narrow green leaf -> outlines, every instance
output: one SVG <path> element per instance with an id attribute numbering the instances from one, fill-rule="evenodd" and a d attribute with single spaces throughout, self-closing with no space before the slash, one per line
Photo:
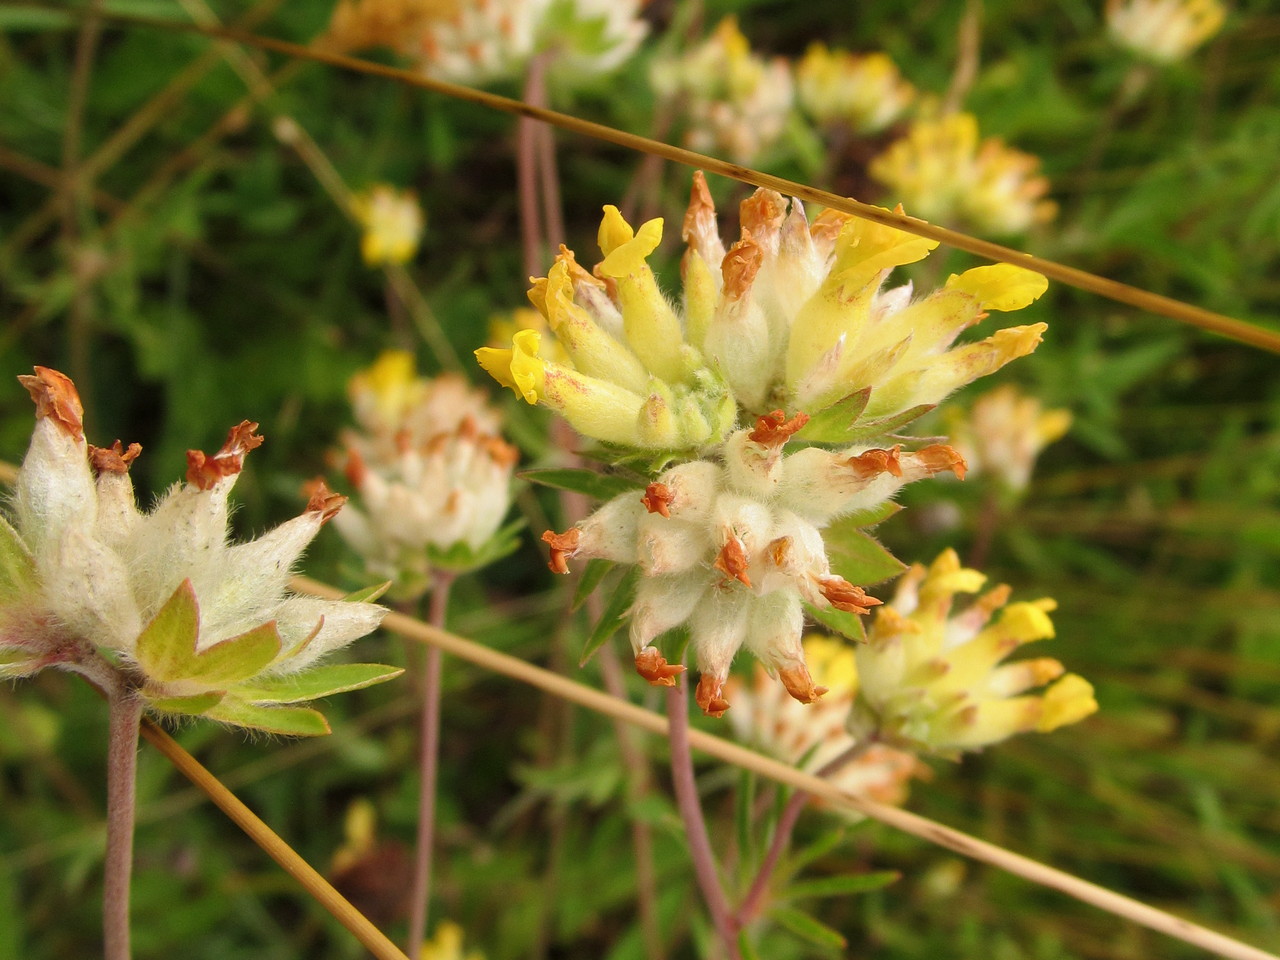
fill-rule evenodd
<path id="1" fill-rule="evenodd" d="M 198 626 L 198 607 L 195 592 L 190 580 L 186 579 L 178 587 L 139 635 L 136 646 L 136 655 L 141 666 L 149 677 L 162 682 L 188 679 L 195 656 Z"/>
<path id="2" fill-rule="evenodd" d="M 36 588 L 36 578 L 34 562 L 23 541 L 14 529 L 4 518 L 0 516 L 0 605 L 16 602 L 29 595 Z"/>
<path id="3" fill-rule="evenodd" d="M 829 607 L 821 608 L 805 602 L 804 607 L 808 616 L 831 631 L 858 643 L 865 642 L 865 626 L 862 615 Z"/>
<path id="4" fill-rule="evenodd" d="M 644 489 L 645 484 L 643 480 L 616 473 L 604 474 L 592 470 L 577 468 L 530 469 L 518 473 L 519 478 L 556 489 L 579 493 L 600 500 L 608 500 L 625 493 Z"/>
<path id="5" fill-rule="evenodd" d="M 183 697 L 148 697 L 143 691 L 147 706 L 164 713 L 188 715 L 201 715 L 220 702 L 226 695 L 226 691 L 212 691 L 196 695 Z"/>
<path id="6" fill-rule="evenodd" d="M 923 404 L 894 415 L 874 420 L 863 421 L 850 431 L 843 442 L 852 444 L 869 441 L 890 434 L 917 419 L 934 408 L 935 404 Z"/>
<path id="7" fill-rule="evenodd" d="M 520 542 L 519 532 L 525 527 L 525 521 L 520 519 L 499 530 L 479 547 L 475 548 L 464 542 L 458 542 L 443 550 L 428 545 L 428 557 L 433 567 L 459 574 L 477 570 L 506 556 L 518 549 Z"/>
<path id="8" fill-rule="evenodd" d="M 599 621 L 595 626 L 585 644 L 580 660 L 579 666 L 585 665 L 599 648 L 613 636 L 623 623 L 634 599 L 639 573 L 639 567 L 633 567 L 618 581 Z"/>
<path id="9" fill-rule="evenodd" d="M 850 829 L 844 825 L 833 829 L 820 836 L 812 843 L 802 848 L 788 858 L 787 865 L 788 869 L 794 873 L 815 862 L 834 850 L 844 841 Z"/>
<path id="10" fill-rule="evenodd" d="M 770 916 L 782 926 L 798 936 L 815 944 L 825 947 L 846 948 L 847 939 L 837 931 L 807 914 L 791 908 L 776 907 L 770 911 Z"/>
<path id="11" fill-rule="evenodd" d="M 892 517 L 903 509 L 902 505 L 891 500 L 887 500 L 876 506 L 852 513 L 840 518 L 840 523 L 846 523 L 853 527 L 862 528 L 872 527 Z"/>
<path id="12" fill-rule="evenodd" d="M 879 583 L 900 574 L 907 567 L 876 540 L 856 525 L 856 518 L 842 518 L 823 531 L 823 539 L 826 546 L 832 572 L 852 584 L 863 586 Z"/>
<path id="13" fill-rule="evenodd" d="M 341 599 L 345 602 L 374 602 L 384 595 L 392 585 L 393 581 L 389 580 L 348 594 Z"/>
<path id="14" fill-rule="evenodd" d="M 225 697 L 222 702 L 202 714 L 207 718 L 245 728 L 283 735 L 304 736 L 328 735 L 332 731 L 323 715 L 313 709 L 298 707 L 269 707 L 247 703 Z"/>
<path id="15" fill-rule="evenodd" d="M 237 685 L 234 692 L 237 699 L 258 704 L 276 703 L 287 704 L 298 703 L 370 686 L 393 679 L 403 673 L 403 669 L 379 664 L 327 664 L 297 674 L 266 678 Z"/>
<path id="16" fill-rule="evenodd" d="M 761 960 L 760 956 L 751 940 L 749 931 L 745 929 L 739 932 L 738 943 L 743 960 Z"/>
<path id="17" fill-rule="evenodd" d="M 190 662 L 190 671 L 184 679 L 198 680 L 216 686 L 234 685 L 256 675 L 275 660 L 281 652 L 282 642 L 275 621 L 270 621 L 237 636 L 219 642 L 195 655 Z"/>
<path id="18" fill-rule="evenodd" d="M 596 588 L 608 573 L 617 565 L 613 562 L 599 558 L 591 558 L 578 581 L 570 608 L 571 612 L 578 610 L 588 597 Z"/>
<path id="19" fill-rule="evenodd" d="M 852 895 L 880 889 L 893 883 L 901 878 L 901 872 L 892 870 L 828 877 L 796 883 L 788 887 L 782 894 L 782 898 L 792 900 L 808 898 Z"/>
<path id="20" fill-rule="evenodd" d="M 755 789 L 756 781 L 753 773 L 745 769 L 739 771 L 738 787 L 735 793 L 735 824 L 738 847 L 743 864 L 754 864 L 756 855 L 755 831 L 754 826 Z"/>
<path id="21" fill-rule="evenodd" d="M 796 439 L 809 442 L 839 444 L 848 442 L 855 423 L 861 415 L 870 398 L 871 388 L 867 387 L 844 397 L 833 404 L 811 416 L 810 420 L 796 435 Z"/>

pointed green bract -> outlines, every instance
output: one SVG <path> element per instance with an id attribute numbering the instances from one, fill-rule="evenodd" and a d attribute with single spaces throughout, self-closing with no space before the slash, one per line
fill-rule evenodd
<path id="1" fill-rule="evenodd" d="M 393 581 L 389 580 L 348 594 L 341 599 L 345 602 L 374 602 L 383 596 L 392 586 Z"/>
<path id="2" fill-rule="evenodd" d="M 37 583 L 33 559 L 22 540 L 10 524 L 0 516 L 0 606 L 20 601 L 34 590 Z"/>
<path id="3" fill-rule="evenodd" d="M 563 469 L 536 469 L 521 471 L 517 476 L 521 479 L 556 489 L 579 493 L 602 501 L 632 490 L 642 490 L 645 486 L 645 480 L 616 474 L 602 474 L 592 470 L 567 468 Z"/>
<path id="4" fill-rule="evenodd" d="M 623 624 L 634 599 L 639 577 L 639 568 L 631 567 L 618 583 L 602 615 L 585 644 L 578 666 L 584 666 L 601 646 L 612 637 Z"/>
<path id="5" fill-rule="evenodd" d="M 810 417 L 809 421 L 796 435 L 796 439 L 809 442 L 839 444 L 847 442 L 854 425 L 867 405 L 872 389 L 868 387 L 848 395 Z"/>
<path id="6" fill-rule="evenodd" d="M 186 668 L 194 657 L 198 631 L 198 606 L 191 580 L 185 579 L 137 637 L 136 655 L 145 672 L 151 677 L 162 682 L 170 682 L 187 678 Z"/>
<path id="7" fill-rule="evenodd" d="M 245 702 L 228 697 L 202 715 L 208 718 L 237 726 L 281 735 L 302 736 L 318 736 L 330 734 L 331 730 L 323 715 L 314 709 L 298 707 L 267 707 Z"/>
<path id="8" fill-rule="evenodd" d="M 196 716 L 205 714 L 208 710 L 218 704 L 226 695 L 226 691 L 211 691 L 197 695 L 182 697 L 146 697 L 144 691 L 144 697 L 149 708 L 165 713 Z"/>
<path id="9" fill-rule="evenodd" d="M 282 643 L 275 621 L 270 621 L 237 636 L 217 643 L 191 658 L 190 671 L 183 679 L 192 679 L 219 686 L 236 684 L 257 674 L 277 658 L 281 650 Z"/>
<path id="10" fill-rule="evenodd" d="M 833 607 L 821 607 L 805 602 L 804 607 L 807 616 L 827 629 L 857 643 L 866 642 L 865 628 L 862 616 L 852 612 L 839 610 Z"/>
<path id="11" fill-rule="evenodd" d="M 876 584 L 902 573 L 907 567 L 876 540 L 862 530 L 855 517 L 838 520 L 822 532 L 832 572 L 855 584 L 864 585 Z"/>
<path id="12" fill-rule="evenodd" d="M 393 679 L 404 673 L 403 669 L 380 664 L 332 664 L 322 666 L 294 675 L 267 678 L 238 685 L 235 690 L 236 699 L 257 704 L 289 704 L 303 702 L 339 693 L 363 688 Z"/>
<path id="13" fill-rule="evenodd" d="M 801 911 L 792 908 L 776 907 L 770 911 L 770 916 L 782 926 L 803 939 L 823 947 L 842 949 L 847 948 L 847 940 L 842 934 L 813 917 Z"/>

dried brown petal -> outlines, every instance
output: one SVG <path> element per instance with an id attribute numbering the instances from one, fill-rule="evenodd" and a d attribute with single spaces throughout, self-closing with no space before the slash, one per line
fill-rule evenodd
<path id="1" fill-rule="evenodd" d="M 35 375 L 21 375 L 17 379 L 28 391 L 36 405 L 36 419 L 51 419 L 76 441 L 84 440 L 83 421 L 83 407 L 75 386 L 71 379 L 59 372 L 48 367 L 34 366 Z"/>

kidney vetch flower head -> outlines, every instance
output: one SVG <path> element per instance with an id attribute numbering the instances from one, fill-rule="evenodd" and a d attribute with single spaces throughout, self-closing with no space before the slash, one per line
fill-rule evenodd
<path id="1" fill-rule="evenodd" d="M 860 688 L 851 719 L 851 731 L 856 738 L 873 737 L 907 749 L 924 750 L 953 757 L 1028 731 L 1047 732 L 1083 719 L 1098 709 L 1091 685 L 1077 674 L 1067 674 L 1059 661 L 1043 657 L 1002 664 L 1007 656 L 1024 644 L 1055 636 L 1049 614 L 1057 605 L 1050 599 L 1009 603 L 1010 588 L 1002 584 L 986 592 L 962 610 L 954 609 L 956 595 L 977 594 L 987 579 L 979 571 L 962 567 L 956 553 L 948 548 L 927 568 L 917 563 L 901 579 L 893 601 L 881 607 L 856 654 Z"/>
<path id="2" fill-rule="evenodd" d="M 366 265 L 373 266 L 404 264 L 411 260 L 417 251 L 424 229 L 425 221 L 415 193 L 408 190 L 402 191 L 386 184 L 376 184 L 368 190 L 353 196 L 351 204 L 352 214 L 363 230 L 361 241 L 361 252 Z"/>
<path id="3" fill-rule="evenodd" d="M 700 671 L 697 701 L 711 715 L 728 708 L 722 691 L 735 651 L 746 646 L 803 702 L 813 702 L 822 692 L 805 668 L 800 639 L 806 607 L 815 615 L 864 613 L 874 603 L 858 586 L 886 576 L 831 561 L 826 538 L 867 538 L 856 530 L 904 484 L 948 470 L 963 476 L 964 460 L 950 447 L 936 443 L 914 450 L 872 443 L 913 420 L 956 388 L 1034 349 L 1044 324 L 1005 329 L 984 340 L 953 347 L 957 335 L 995 310 L 1019 310 L 1042 294 L 1047 282 L 1038 274 L 1011 266 L 980 267 L 950 278 L 943 289 L 916 301 L 909 286 L 881 290 L 892 267 L 924 258 L 936 244 L 896 229 L 828 211 L 810 224 L 800 204 L 763 189 L 742 204 L 743 239 L 725 250 L 705 182 L 699 174 L 685 223 L 684 310 L 678 313 L 661 293 L 647 259 L 662 238 L 660 219 L 634 229 L 608 206 L 598 236 L 604 259 L 589 273 L 564 247 L 547 277 L 536 280 L 529 296 L 572 359 L 572 368 L 539 356 L 540 335 L 530 329 L 516 333 L 511 348 L 477 350 L 481 365 L 523 399 L 557 409 L 580 432 L 607 444 L 606 454 L 650 463 L 652 483 L 613 497 L 590 517 L 564 533 L 547 533 L 553 571 L 568 572 L 569 558 L 598 558 L 638 568 L 629 630 L 638 670 L 653 683 L 670 683 L 682 667 L 668 663 L 656 644 L 661 634 L 686 625 Z"/>
<path id="4" fill-rule="evenodd" d="M 1013 385 L 1007 384 L 978 396 L 968 413 L 952 408 L 946 418 L 948 437 L 964 457 L 972 474 L 986 474 L 992 476 L 1010 492 L 1019 493 L 1027 487 L 1038 455 L 1047 446 L 1065 435 L 1072 422 L 1071 412 L 1065 409 L 1044 410 L 1038 399 L 1022 392 Z"/>
<path id="5" fill-rule="evenodd" d="M 71 380 L 54 370 L 36 366 L 34 375 L 19 378 L 36 403 L 37 423 L 15 487 L 15 526 L 0 520 L 4 630 L 0 635 L 0 675 L 21 676 L 51 665 L 79 672 L 95 680 L 117 670 L 147 707 L 160 713 L 198 715 L 239 726 L 290 734 L 326 733 L 329 727 L 317 711 L 288 705 L 389 679 L 402 671 L 373 664 L 318 665 L 323 657 L 376 628 L 385 610 L 370 603 L 326 600 L 286 594 L 290 570 L 323 523 L 337 514 L 345 499 L 318 487 L 303 514 L 251 542 L 227 544 L 228 498 L 247 453 L 262 442 L 253 423 L 241 422 L 213 456 L 189 450 L 186 482 L 173 486 L 148 514 L 137 510 L 128 471 L 141 449 L 137 444 L 100 448 L 86 444 L 79 397 Z"/>
<path id="6" fill-rule="evenodd" d="M 1107 31 L 1115 41 L 1140 56 L 1157 63 L 1168 64 L 1183 58 L 1219 31 L 1225 20 L 1226 10 L 1217 0 L 1108 0 L 1106 7 Z"/>
<path id="7" fill-rule="evenodd" d="M 900 118 L 915 98 L 916 91 L 901 75 L 896 65 L 886 54 L 877 52 L 859 55 L 843 50 L 831 50 L 819 42 L 811 45 L 796 67 L 796 93 L 798 102 L 806 114 L 823 126 L 843 125 L 862 135 L 879 133 Z"/>
<path id="8" fill-rule="evenodd" d="M 404 351 L 387 351 L 369 368 L 353 377 L 349 391 L 360 430 L 344 432 L 345 474 L 357 493 L 357 502 L 334 521 L 338 531 L 363 558 L 370 573 L 393 580 L 395 593 L 405 598 L 419 594 L 430 586 L 432 570 L 462 572 L 483 566 L 515 547 L 515 528 L 500 529 L 511 501 L 511 476 L 519 452 L 499 436 L 500 417 L 460 375 L 450 374 L 430 379 L 416 376 L 412 355 Z"/>

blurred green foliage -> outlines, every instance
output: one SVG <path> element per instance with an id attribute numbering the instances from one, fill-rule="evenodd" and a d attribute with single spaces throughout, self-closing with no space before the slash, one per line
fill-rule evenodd
<path id="1" fill-rule="evenodd" d="M 83 387 L 90 440 L 143 443 L 134 477 L 145 499 L 180 476 L 187 447 L 215 448 L 229 425 L 254 418 L 267 438 L 236 490 L 244 535 L 292 514 L 348 416 L 345 381 L 387 345 L 412 345 L 428 371 L 451 364 L 424 344 L 435 329 L 466 362 L 494 315 L 525 303 L 512 158 L 514 119 L 367 77 L 220 47 L 179 31 L 108 27 L 94 61 L 79 133 L 96 192 L 65 221 L 58 198 L 77 26 L 46 11 L 1 6 L 0 39 L 0 367 L 10 378 L 37 363 L 64 369 Z M 991 538 L 987 571 L 1024 595 L 1057 597 L 1055 656 L 1096 684 L 1102 712 L 1080 726 L 995 747 L 914 786 L 911 809 L 1268 948 L 1280 949 L 1280 435 L 1277 358 L 1055 284 L 1026 320 L 1051 323 L 1044 346 L 1000 375 L 1076 415 L 1071 434 L 1045 452 L 1026 498 L 1003 512 Z M 1099 1 L 984 2 L 979 71 L 965 102 L 984 129 L 1042 157 L 1061 215 L 1018 242 L 1027 250 L 1274 328 L 1280 327 L 1280 15 L 1264 0 L 1240 0 L 1220 35 L 1184 62 L 1149 73 L 1136 95 L 1121 97 L 1136 63 L 1106 39 Z M 705 954 L 709 938 L 666 783 L 664 745 L 643 739 L 657 789 L 634 795 L 609 723 L 457 662 L 447 663 L 436 916 L 456 919 L 488 958 L 642 958 L 629 820 L 652 826 L 662 938 L 673 958 Z M 842 827 L 828 813 L 808 812 L 779 884 L 776 908 L 751 936 L 757 956 L 778 959 L 856 955 L 1038 960 L 1199 956 L 1197 951 L 874 824 Z M 84 684 L 47 674 L 0 693 L 0 958 L 91 956 L 98 950 L 105 708 Z M 357 958 L 359 946 L 147 748 L 143 747 L 134 914 L 137 957 Z M 374 801 L 386 841 L 410 843 L 417 796 L 412 684 L 401 682 L 348 695 L 326 706 L 335 734 L 321 742 L 245 741 L 208 723 L 182 727 L 177 736 L 311 862 L 323 868 L 342 843 L 342 814 L 356 797 Z M 940 96 L 951 83 L 962 4 L 755 0 L 652 3 L 653 36 L 638 59 L 561 106 L 642 133 L 654 122 L 645 69 L 652 50 L 731 12 L 760 49 L 797 56 L 811 40 L 890 53 L 913 84 Z M 457 587 L 451 623 L 460 633 L 598 685 L 598 664 L 575 670 L 587 630 L 528 538 L 519 553 Z M 281 117 L 297 123 L 352 189 L 383 180 L 418 190 L 429 220 L 423 249 L 408 271 L 425 304 L 389 318 L 387 276 L 360 263 L 357 233 L 279 127 Z M 964 552 L 982 535 L 985 488 L 975 482 L 916 484 L 877 534 L 903 560 L 928 560 L 947 544 Z M 557 135 L 570 245 L 590 262 L 600 206 L 621 201 L 642 160 L 611 146 Z M 704 803 L 734 891 L 746 886 L 777 807 L 757 784 L 760 818 L 742 821 L 742 777 L 707 765 Z M 212 9 L 223 20 L 263 15 L 254 30 L 304 42 L 324 30 L 329 5 L 217 0 Z M 0 459 L 19 460 L 31 427 L 30 403 L 13 381 L 0 395 Z M 798 881 L 841 889 L 849 874 L 899 870 L 899 882 L 857 895 L 781 900 L 800 863 Z M 812 181 L 825 166 L 801 133 L 768 158 L 770 171 Z M 539 413 L 519 410 L 512 430 L 532 464 L 554 466 Z M 313 549 L 306 572 L 358 588 L 336 536 Z M 531 529 L 560 528 L 556 495 L 542 489 L 521 498 Z M 688 171 L 665 170 L 659 208 L 675 224 L 687 198 Z M 203 4 L 109 1 L 107 9 L 184 19 Z M 416 664 L 393 637 L 366 640 L 360 659 Z M 398 934 L 396 905 L 358 888 L 348 892 Z M 852 174 L 836 169 L 832 185 L 872 200 Z M 674 277 L 678 252 L 669 228 L 665 269 Z M 726 208 L 744 189 L 713 182 Z M 249 96 L 247 69 L 273 80 Z M 916 275 L 926 287 L 943 275 L 936 265 Z M 948 253 L 947 270 L 972 263 Z"/>

